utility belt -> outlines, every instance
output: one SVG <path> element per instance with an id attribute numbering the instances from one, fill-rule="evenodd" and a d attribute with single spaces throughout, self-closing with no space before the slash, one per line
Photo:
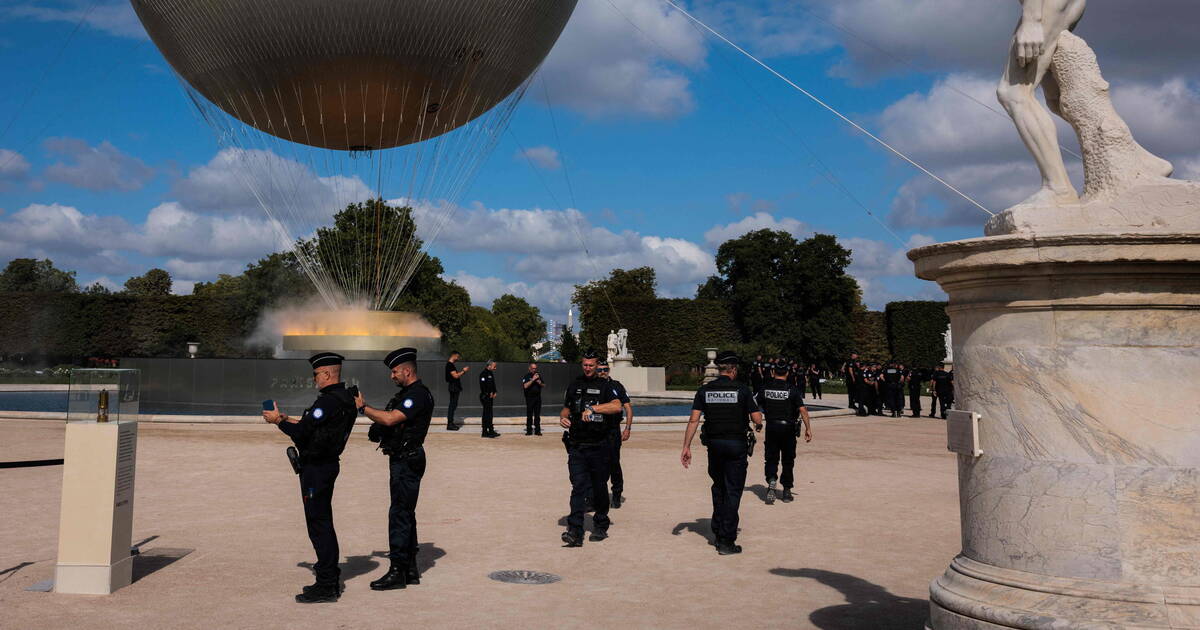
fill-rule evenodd
<path id="1" fill-rule="evenodd" d="M 286 450 L 286 455 L 295 474 L 299 475 L 304 467 L 308 465 L 314 465 L 335 464 L 339 463 L 338 457 L 316 457 L 299 453 L 295 446 L 289 446 Z"/>
<path id="2" fill-rule="evenodd" d="M 401 459 L 407 459 L 424 454 L 423 444 L 419 444 L 414 446 L 402 446 L 398 448 L 383 447 L 382 452 L 392 458 Z"/>

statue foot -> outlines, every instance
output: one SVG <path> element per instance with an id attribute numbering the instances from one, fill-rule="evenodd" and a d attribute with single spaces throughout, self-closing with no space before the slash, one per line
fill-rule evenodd
<path id="1" fill-rule="evenodd" d="M 1037 192 L 1016 206 L 1036 206 L 1040 207 L 1051 206 L 1071 205 L 1078 204 L 1080 200 L 1076 192 L 1072 189 L 1068 189 L 1064 191 L 1059 191 L 1049 187 L 1043 187 Z"/>
<path id="2" fill-rule="evenodd" d="M 1143 148 L 1141 149 L 1142 157 L 1143 167 L 1148 173 L 1164 177 L 1169 177 L 1174 173 L 1174 168 L 1171 162 L 1151 153 Z"/>

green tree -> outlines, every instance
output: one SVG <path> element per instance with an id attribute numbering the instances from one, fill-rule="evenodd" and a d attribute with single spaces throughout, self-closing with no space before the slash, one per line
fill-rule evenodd
<path id="1" fill-rule="evenodd" d="M 56 269 L 50 259 L 39 260 L 28 258 L 18 258 L 10 261 L 0 275 L 0 292 L 38 292 L 73 293 L 79 291 L 75 276 L 75 272 Z"/>
<path id="2" fill-rule="evenodd" d="M 316 291 L 293 252 L 274 253 L 248 265 L 242 274 L 236 275 L 221 274 L 217 280 L 208 283 L 202 282 L 195 284 L 192 295 L 214 298 L 238 298 L 246 301 L 258 310 L 281 301 L 298 301 L 313 295 Z"/>
<path id="3" fill-rule="evenodd" d="M 491 311 L 503 328 L 510 336 L 518 347 L 528 348 L 544 336 L 546 329 L 546 323 L 538 308 L 531 305 L 524 299 L 510 294 L 505 294 L 493 301 Z"/>
<path id="4" fill-rule="evenodd" d="M 111 295 L 113 292 L 108 288 L 99 282 L 94 282 L 82 290 L 82 293 L 89 295 Z"/>
<path id="5" fill-rule="evenodd" d="M 561 355 L 564 360 L 569 363 L 574 363 L 580 361 L 581 350 L 574 334 L 569 330 L 564 330 L 559 349 Z"/>
<path id="6" fill-rule="evenodd" d="M 144 297 L 171 295 L 172 280 L 170 274 L 163 269 L 153 268 L 143 275 L 129 278 L 124 284 L 125 292 L 133 296 Z"/>
<path id="7" fill-rule="evenodd" d="M 945 343 L 944 334 L 950 322 L 945 310 L 948 303 L 937 301 L 899 301 L 886 304 L 885 311 L 888 344 L 892 357 L 910 364 L 929 367 L 941 364 L 945 358 Z"/>
<path id="8" fill-rule="evenodd" d="M 451 338 L 450 344 L 462 353 L 464 359 L 468 361 L 481 361 L 492 359 L 499 361 L 524 361 L 529 359 L 529 352 L 517 346 L 500 321 L 491 311 L 482 307 L 473 306 L 469 309 L 466 323 L 460 332 Z"/>
<path id="9" fill-rule="evenodd" d="M 581 327 L 580 341 L 585 345 L 596 348 L 605 348 L 608 329 L 593 325 L 603 311 L 612 312 L 617 302 L 636 300 L 653 300 L 657 294 L 657 282 L 655 270 L 650 267 L 641 267 L 630 270 L 614 269 L 607 278 L 575 286 L 572 301 L 579 308 Z M 616 319 L 624 320 L 618 310 Z"/>

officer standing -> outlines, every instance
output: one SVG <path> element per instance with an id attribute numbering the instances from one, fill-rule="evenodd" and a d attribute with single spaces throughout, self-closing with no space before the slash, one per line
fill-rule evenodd
<path id="1" fill-rule="evenodd" d="M 383 361 L 390 371 L 390 378 L 400 388 L 383 410 L 366 405 L 360 393 L 355 402 L 373 422 L 369 436 L 371 441 L 379 443 L 383 453 L 389 457 L 389 486 L 391 499 L 388 520 L 388 532 L 390 568 L 382 577 L 370 583 L 371 590 L 401 589 L 420 583 L 420 574 L 417 563 L 418 545 L 415 510 L 426 465 L 426 457 L 423 445 L 429 428 L 435 400 L 417 374 L 417 351 L 413 348 L 400 348 L 388 354 Z"/>
<path id="2" fill-rule="evenodd" d="M 607 487 L 611 464 L 611 445 L 604 415 L 621 412 L 621 403 L 613 393 L 613 388 L 597 374 L 598 356 L 593 350 L 584 351 L 582 362 L 583 374 L 568 386 L 560 416 L 560 424 L 565 430 L 563 439 L 568 455 L 568 468 L 572 489 L 570 499 L 570 514 L 567 519 L 567 529 L 560 537 L 567 547 L 580 547 L 583 543 L 583 524 L 588 494 L 594 511 L 593 521 L 595 529 L 589 540 L 600 541 L 608 537 L 610 522 L 608 514 L 610 505 Z"/>
<path id="3" fill-rule="evenodd" d="M 843 365 L 842 372 L 846 387 L 848 398 L 848 405 L 850 409 L 854 409 L 860 415 L 867 415 L 860 410 L 861 401 L 859 397 L 860 390 L 861 368 L 857 353 L 852 352 L 849 359 Z"/>
<path id="4" fill-rule="evenodd" d="M 608 381 L 609 387 L 613 390 L 613 394 L 621 403 L 622 411 L 614 414 L 605 414 L 605 422 L 609 432 L 609 437 L 612 451 L 610 456 L 611 460 L 610 473 L 612 494 L 611 503 L 611 509 L 619 509 L 623 501 L 623 472 L 620 461 L 620 457 L 622 442 L 627 441 L 631 434 L 631 426 L 633 418 L 633 410 L 628 393 L 621 382 L 611 378 L 610 373 L 610 368 L 605 359 L 601 358 L 598 367 L 598 376 Z M 622 430 L 622 415 L 626 419 Z"/>
<path id="5" fill-rule="evenodd" d="M 798 418 L 803 420 L 805 442 L 811 442 L 812 437 L 809 415 L 801 394 L 803 390 L 786 381 L 790 368 L 786 363 L 779 363 L 773 370 L 773 380 L 766 382 L 758 397 L 758 402 L 765 416 L 766 426 L 764 450 L 765 476 L 768 487 L 766 502 L 769 506 L 775 502 L 777 480 L 782 482 L 783 492 L 781 498 L 785 503 L 794 500 L 791 490 L 794 485 L 794 464 L 799 427 L 796 422 Z M 776 476 L 782 455 L 782 476 Z"/>
<path id="6" fill-rule="evenodd" d="M 501 435 L 494 430 L 494 404 L 497 394 L 494 371 L 497 363 L 493 360 L 488 360 L 484 369 L 480 374 L 480 388 L 479 399 L 483 410 L 481 418 L 482 430 L 481 437 L 486 438 L 497 438 Z"/>
<path id="7" fill-rule="evenodd" d="M 938 365 L 932 377 L 933 388 L 940 406 L 940 415 L 943 420 L 947 418 L 948 410 L 952 408 L 954 403 L 954 396 L 953 373 L 946 371 L 944 365 Z M 933 411 L 931 408 L 931 418 Z"/>
<path id="8" fill-rule="evenodd" d="M 456 423 L 454 417 L 460 395 L 463 390 L 461 379 L 470 369 L 468 365 L 459 370 L 456 366 L 457 361 L 462 357 L 458 351 L 452 351 L 445 366 L 444 377 L 447 384 L 449 399 L 447 414 L 447 430 L 456 431 L 460 428 Z"/>
<path id="9" fill-rule="evenodd" d="M 871 414 L 873 410 L 873 397 L 874 385 L 873 374 L 869 367 L 856 362 L 850 371 L 854 375 L 856 399 L 858 407 L 858 416 L 867 416 Z"/>
<path id="10" fill-rule="evenodd" d="M 541 436 L 540 417 L 542 402 L 541 394 L 544 383 L 538 369 L 537 363 L 529 363 L 529 371 L 522 379 L 522 384 L 526 407 L 527 417 L 525 435 L 528 436 L 532 435 Z"/>
<path id="11" fill-rule="evenodd" d="M 822 399 L 821 377 L 821 373 L 816 364 L 815 363 L 809 365 L 806 371 L 808 383 L 814 399 Z"/>
<path id="12" fill-rule="evenodd" d="M 716 357 L 719 374 L 718 378 L 700 387 L 696 394 L 686 431 L 680 459 L 683 466 L 688 469 L 692 460 L 691 443 L 699 425 L 701 414 L 705 418 L 700 441 L 708 448 L 708 473 L 712 481 L 711 493 L 713 506 L 712 525 L 717 551 L 720 555 L 736 554 L 743 550 L 736 543 L 739 520 L 738 511 L 747 473 L 749 448 L 748 424 L 753 422 L 756 430 L 761 431 L 763 426 L 762 414 L 749 388 L 736 380 L 739 360 L 735 353 L 726 350 Z"/>
<path id="13" fill-rule="evenodd" d="M 338 562 L 340 554 L 333 518 L 331 501 L 336 480 L 340 470 L 339 457 L 343 451 L 357 415 L 353 394 L 341 382 L 342 355 L 326 352 L 312 356 L 309 360 L 313 370 L 313 380 L 320 393 L 314 403 L 297 419 L 280 411 L 277 405 L 261 413 L 265 421 L 277 425 L 281 431 L 291 438 L 298 452 L 299 480 L 308 535 L 318 557 L 314 567 L 316 582 L 294 598 L 301 603 L 337 602 L 342 590 Z"/>
<path id="14" fill-rule="evenodd" d="M 760 353 L 755 359 L 751 366 L 750 378 L 752 387 L 754 392 L 760 391 L 765 380 L 764 367 L 766 363 Z"/>
<path id="15" fill-rule="evenodd" d="M 903 402 L 902 397 L 902 390 L 903 370 L 892 360 L 882 371 L 881 380 L 881 386 L 885 405 L 888 409 L 891 417 L 900 417 Z"/>
<path id="16" fill-rule="evenodd" d="M 921 404 L 921 391 L 923 384 L 929 377 L 927 369 L 912 367 L 906 375 L 909 398 L 909 404 L 911 411 L 911 417 L 917 418 L 921 416 L 922 405 Z"/>

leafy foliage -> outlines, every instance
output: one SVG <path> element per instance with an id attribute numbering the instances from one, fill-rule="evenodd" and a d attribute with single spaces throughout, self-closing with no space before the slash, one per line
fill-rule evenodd
<path id="1" fill-rule="evenodd" d="M 164 296 L 171 295 L 172 279 L 169 273 L 163 269 L 153 268 L 143 275 L 129 278 L 124 285 L 126 293 L 133 296 L 146 297 Z"/>
<path id="2" fill-rule="evenodd" d="M 901 301 L 889 303 L 885 309 L 886 324 L 889 348 L 893 357 L 911 364 L 929 367 L 941 364 L 945 358 L 945 344 L 943 335 L 949 324 L 949 318 L 945 310 L 947 303 L 936 301 Z"/>
<path id="3" fill-rule="evenodd" d="M 530 353 L 515 343 L 500 319 L 491 311 L 482 307 L 472 306 L 469 310 L 466 324 L 458 335 L 453 338 L 452 345 L 461 352 L 464 359 L 468 361 L 481 361 L 492 359 L 499 361 L 524 361 L 529 359 Z"/>
<path id="4" fill-rule="evenodd" d="M 62 292 L 71 293 L 79 291 L 74 271 L 65 271 L 55 268 L 52 261 L 48 259 L 40 260 L 29 258 L 18 258 L 10 261 L 0 275 L 0 292 Z"/>
<path id="5" fill-rule="evenodd" d="M 527 349 L 545 335 L 546 323 L 538 308 L 531 305 L 525 299 L 509 294 L 505 294 L 493 301 L 491 312 L 511 338 L 515 345 L 523 349 Z"/>
<path id="6" fill-rule="evenodd" d="M 849 351 L 857 352 L 861 360 L 868 361 L 886 361 L 889 357 L 889 349 L 884 312 L 870 311 L 864 308 L 860 308 L 855 311 L 852 319 L 853 323 L 853 344 Z"/>
<path id="7" fill-rule="evenodd" d="M 579 340 L 583 346 L 601 351 L 605 348 L 608 331 L 622 326 L 591 326 L 588 322 L 597 321 L 597 317 L 607 316 L 611 320 L 615 302 L 621 301 L 655 299 L 657 283 L 655 270 L 650 267 L 641 267 L 630 270 L 614 269 L 607 278 L 575 286 L 572 301 L 579 309 L 582 328 Z M 620 319 L 625 320 L 623 314 Z"/>
<path id="8" fill-rule="evenodd" d="M 629 333 L 628 343 L 638 364 L 649 366 L 703 366 L 706 362 L 704 347 L 730 348 L 737 340 L 739 335 L 726 302 L 709 300 L 644 298 L 618 301 L 613 304 Z M 604 336 L 594 348 L 599 352 L 605 351 L 607 331 L 618 328 L 610 309 L 598 310 L 585 324 L 587 330 L 603 331 Z"/>
<path id="9" fill-rule="evenodd" d="M 559 350 L 563 360 L 569 363 L 574 363 L 579 361 L 581 357 L 581 350 L 575 335 L 569 330 L 564 330 L 561 340 Z"/>
<path id="10" fill-rule="evenodd" d="M 221 274 L 216 281 L 209 283 L 197 283 L 193 289 L 193 295 L 201 297 L 226 298 L 234 297 L 247 300 L 257 311 L 286 299 L 301 300 L 315 294 L 315 289 L 302 270 L 299 262 L 291 251 L 273 254 L 248 265 L 242 274 L 235 276 Z"/>

